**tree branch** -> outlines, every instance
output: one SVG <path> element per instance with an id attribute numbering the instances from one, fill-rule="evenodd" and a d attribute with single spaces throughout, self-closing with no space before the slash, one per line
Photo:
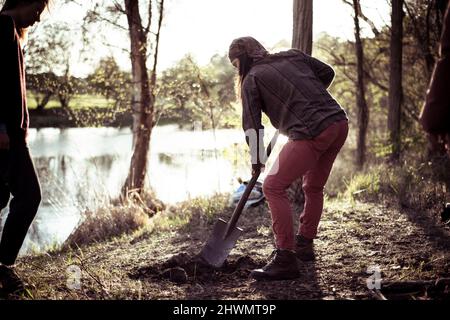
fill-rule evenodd
<path id="1" fill-rule="evenodd" d="M 375 36 L 377 37 L 380 35 L 380 31 L 378 29 L 375 25 L 373 21 L 366 16 L 362 11 L 360 3 L 358 5 L 359 16 L 362 20 L 368 24 L 372 31 Z M 352 7 L 353 9 L 353 3 L 347 0 L 342 0 L 344 3 Z"/>
<path id="2" fill-rule="evenodd" d="M 156 71 L 158 58 L 159 50 L 160 34 L 163 20 L 164 12 L 164 0 L 160 0 L 159 7 L 159 14 L 158 27 L 155 40 L 156 44 L 155 49 L 153 67 L 152 72 L 151 79 L 152 89 L 156 83 Z"/>

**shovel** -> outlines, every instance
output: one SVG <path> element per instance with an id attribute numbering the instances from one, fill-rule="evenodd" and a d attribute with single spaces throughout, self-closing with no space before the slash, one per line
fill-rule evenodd
<path id="1" fill-rule="evenodd" d="M 204 262 L 216 268 L 220 268 L 227 258 L 230 252 L 243 232 L 243 229 L 236 227 L 237 222 L 241 214 L 250 194 L 260 175 L 261 171 L 259 170 L 254 172 L 251 179 L 248 183 L 243 194 L 234 211 L 228 224 L 224 219 L 219 219 L 214 226 L 212 234 L 203 248 L 200 254 L 200 256 Z M 267 158 L 269 157 L 273 147 L 275 144 L 279 134 L 277 130 L 266 150 Z"/>

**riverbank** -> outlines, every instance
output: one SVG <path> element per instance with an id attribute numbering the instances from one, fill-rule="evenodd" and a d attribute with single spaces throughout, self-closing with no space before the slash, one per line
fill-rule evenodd
<path id="1" fill-rule="evenodd" d="M 116 111 L 106 108 L 83 108 L 75 109 L 53 108 L 41 110 L 31 109 L 29 111 L 31 128 L 44 128 L 48 127 L 61 128 L 92 127 L 115 127 L 120 128 L 127 127 L 131 127 L 132 123 L 132 117 L 130 113 L 125 111 Z"/>
<path id="2" fill-rule="evenodd" d="M 246 230 L 232 253 L 225 268 L 219 270 L 191 269 L 190 258 L 201 250 L 217 218 L 229 219 L 232 209 L 228 207 L 226 195 L 207 199 L 198 199 L 168 208 L 151 218 L 151 222 L 147 227 L 132 234 L 124 235 L 109 240 L 34 257 L 21 257 L 18 267 L 18 272 L 30 286 L 29 298 L 38 299 L 374 299 L 373 292 L 367 288 L 368 268 L 379 268 L 383 281 L 433 280 L 450 276 L 449 251 L 449 227 L 441 224 L 433 212 L 400 207 L 392 202 L 372 203 L 334 199 L 327 202 L 316 245 L 317 260 L 313 263 L 298 263 L 303 275 L 297 280 L 260 283 L 249 278 L 249 270 L 264 265 L 273 248 L 273 240 L 268 209 L 266 205 L 251 209 L 243 214 L 239 225 Z M 433 297 L 433 292 L 419 291 L 402 295 L 401 299 L 412 299 L 449 298 L 448 291 Z M 71 286 L 73 270 L 78 270 L 81 277 L 78 288 Z"/>
<path id="3" fill-rule="evenodd" d="M 30 128 L 34 128 L 38 129 L 45 128 L 59 128 L 63 129 L 70 128 L 97 127 L 109 127 L 120 128 L 131 127 L 133 121 L 131 113 L 127 110 L 114 110 L 106 108 L 90 108 L 66 109 L 57 107 L 41 110 L 31 109 L 29 110 L 30 120 Z M 170 118 L 160 118 L 157 125 L 165 125 L 176 124 L 189 127 L 189 124 L 181 124 Z"/>
<path id="4" fill-rule="evenodd" d="M 69 108 L 54 107 L 42 110 L 32 109 L 29 110 L 30 120 L 30 128 L 59 128 L 63 129 L 70 128 L 97 127 L 111 127 L 120 128 L 131 127 L 133 121 L 132 116 L 129 110 L 115 110 L 111 108 L 97 107 Z M 175 124 L 181 127 L 186 128 L 194 129 L 195 123 L 163 116 L 157 120 L 159 126 Z M 221 125 L 220 129 L 232 129 L 240 126 L 239 121 L 229 121 Z"/>

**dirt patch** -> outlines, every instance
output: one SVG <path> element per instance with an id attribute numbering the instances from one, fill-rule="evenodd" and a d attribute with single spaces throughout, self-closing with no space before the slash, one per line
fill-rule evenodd
<path id="1" fill-rule="evenodd" d="M 236 278 L 248 279 L 250 271 L 258 267 L 258 263 L 252 258 L 248 256 L 241 256 L 237 258 L 228 259 L 221 268 L 214 268 L 204 262 L 197 256 L 192 256 L 184 252 L 173 256 L 165 262 L 139 268 L 129 274 L 131 279 L 145 279 L 149 280 L 166 279 L 172 282 L 180 284 L 185 283 L 194 283 L 205 284 L 223 281 L 224 279 L 232 276 Z"/>

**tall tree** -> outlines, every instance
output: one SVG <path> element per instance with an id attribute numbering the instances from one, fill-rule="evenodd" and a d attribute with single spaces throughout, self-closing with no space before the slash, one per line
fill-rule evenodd
<path id="1" fill-rule="evenodd" d="M 390 47 L 390 63 L 389 98 L 388 126 L 392 147 L 391 160 L 398 160 L 400 156 L 401 140 L 401 108 L 403 92 L 402 85 L 402 58 L 403 46 L 402 42 L 403 38 L 403 18 L 404 14 L 403 9 L 403 0 L 392 0 L 391 28 Z"/>
<path id="2" fill-rule="evenodd" d="M 235 71 L 229 62 L 227 55 L 222 55 L 216 54 L 210 60 L 209 64 L 201 67 L 189 53 L 172 67 L 164 70 L 158 80 L 157 109 L 164 116 L 179 122 L 180 124 L 185 123 L 189 123 L 194 124 L 200 122 L 207 127 L 215 130 L 220 126 L 227 125 L 228 121 L 233 121 L 235 96 L 234 93 L 234 83 Z"/>
<path id="3" fill-rule="evenodd" d="M 72 76 L 70 74 L 70 66 L 69 61 L 67 61 L 66 68 L 64 75 L 59 78 L 60 79 L 57 92 L 57 95 L 60 102 L 61 108 L 66 109 L 68 109 L 71 100 L 75 94 L 76 92 L 74 85 Z"/>
<path id="4" fill-rule="evenodd" d="M 164 0 L 95 0 L 88 3 L 77 0 L 66 0 L 66 2 L 76 4 L 82 7 L 89 6 L 93 9 L 88 10 L 83 20 L 82 33 L 85 46 L 91 45 L 91 33 L 88 28 L 88 24 L 96 24 L 95 34 L 104 38 L 103 44 L 128 53 L 131 61 L 131 99 L 130 103 L 133 120 L 132 130 L 133 134 L 132 155 L 128 174 L 122 189 L 122 195 L 126 197 L 131 193 L 143 194 L 144 190 L 151 136 L 155 121 L 156 70 L 158 62 L 159 44 L 164 11 Z M 108 32 L 103 33 L 98 30 L 105 26 L 126 32 L 129 40 L 129 49 L 113 45 L 107 36 Z"/>
<path id="5" fill-rule="evenodd" d="M 365 163 L 366 157 L 366 140 L 369 118 L 369 111 L 365 95 L 366 87 L 364 73 L 364 51 L 363 44 L 361 39 L 360 26 L 359 20 L 360 16 L 361 8 L 359 0 L 353 0 L 354 15 L 355 47 L 357 62 L 357 87 L 358 129 L 357 146 L 356 165 L 361 169 Z"/>
<path id="6" fill-rule="evenodd" d="M 313 0 L 293 0 L 293 30 L 292 47 L 299 49 L 309 55 L 312 55 L 313 39 Z M 288 191 L 289 196 L 292 201 L 296 211 L 302 211 L 304 203 L 304 195 L 302 187 L 303 179 L 301 178 L 293 182 Z"/>
<path id="7" fill-rule="evenodd" d="M 72 51 L 73 41 L 70 36 L 71 30 L 67 23 L 58 22 L 56 23 L 44 23 L 40 32 L 31 34 L 27 45 L 24 50 L 27 56 L 27 85 L 30 89 L 30 93 L 36 101 L 38 111 L 44 109 L 53 95 L 66 96 L 63 92 L 67 92 L 67 83 L 65 75 L 67 74 L 67 66 L 70 60 Z M 61 104 L 66 108 L 68 100 L 63 99 Z M 56 75 L 64 75 L 59 77 Z"/>
<path id="8" fill-rule="evenodd" d="M 114 103 L 114 110 L 118 110 L 124 102 L 129 103 L 130 99 L 130 93 L 131 75 L 127 72 L 122 71 L 113 56 L 108 56 L 100 60 L 97 67 L 95 69 L 86 79 L 90 86 L 92 93 L 99 94 L 103 96 L 107 101 L 112 100 Z"/>
<path id="9" fill-rule="evenodd" d="M 443 16 L 448 0 L 408 0 L 410 1 L 402 1 L 408 17 L 409 23 L 408 29 L 405 29 L 405 35 L 409 34 L 412 35 L 420 51 L 420 59 L 425 62 L 427 80 L 430 79 L 434 68 L 436 53 L 435 45 L 436 41 L 439 41 L 441 33 Z"/>
<path id="10" fill-rule="evenodd" d="M 147 167 L 151 135 L 154 123 L 154 111 L 156 76 L 156 71 L 159 47 L 159 39 L 163 16 L 164 4 L 164 0 L 159 0 L 158 4 L 159 12 L 159 16 L 155 42 L 155 47 L 153 57 L 153 66 L 149 74 L 147 66 L 149 43 L 148 38 L 153 18 L 152 9 L 153 1 L 149 0 L 147 22 L 144 26 L 140 11 L 140 1 L 134 0 L 124 0 L 125 4 L 125 12 L 127 19 L 130 39 L 132 74 L 132 93 L 133 131 L 133 151 L 128 176 L 123 187 L 123 193 L 126 195 L 131 191 L 143 192 Z"/>
<path id="11" fill-rule="evenodd" d="M 292 47 L 299 49 L 306 53 L 310 55 L 312 54 L 313 22 L 313 0 L 294 0 L 293 5 L 294 5 L 293 12 L 293 32 Z"/>

